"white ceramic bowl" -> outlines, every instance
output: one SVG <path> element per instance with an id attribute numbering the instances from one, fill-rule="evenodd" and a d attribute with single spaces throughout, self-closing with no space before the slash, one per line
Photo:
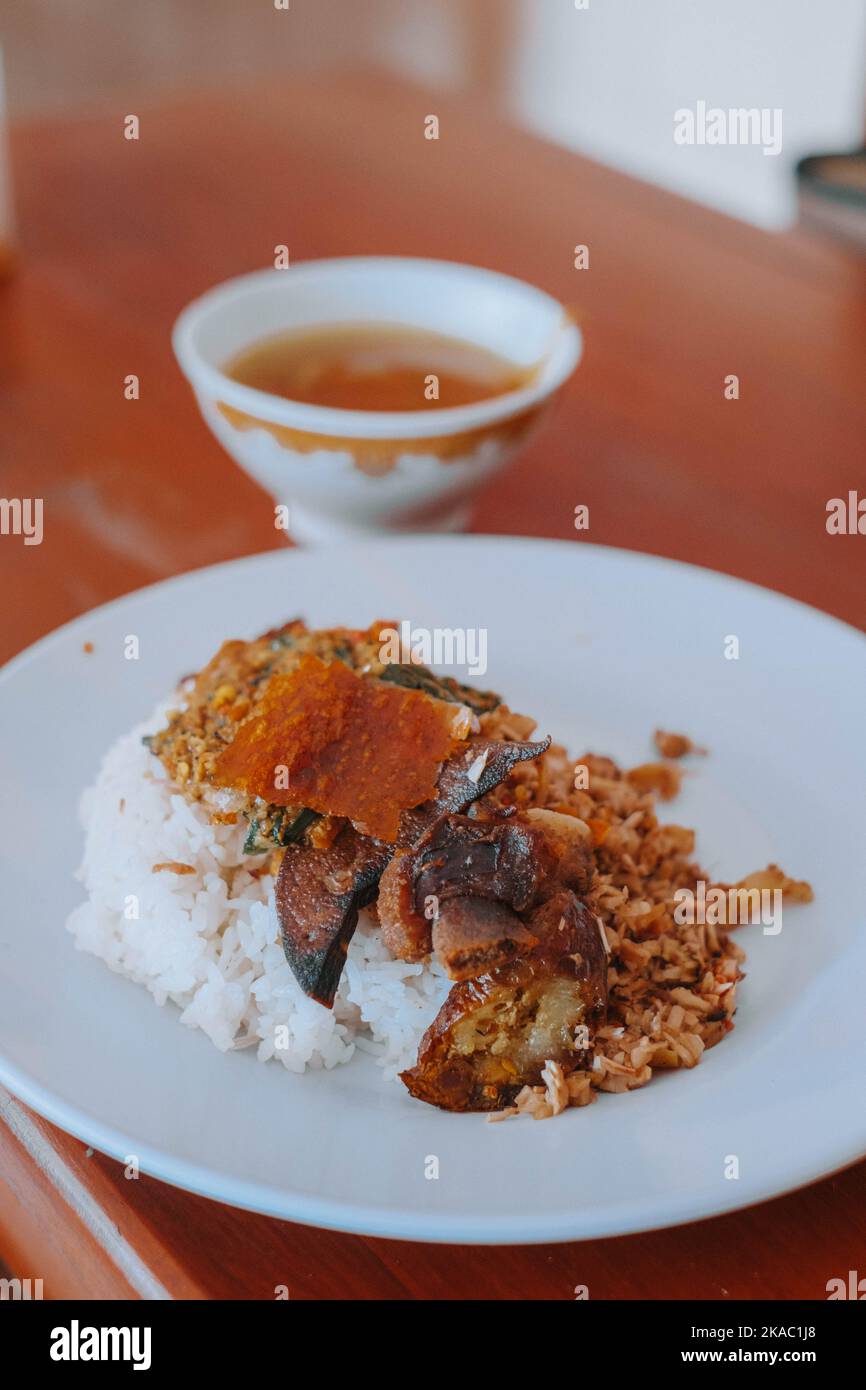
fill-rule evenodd
<path id="1" fill-rule="evenodd" d="M 357 257 L 300 263 L 285 270 L 265 270 L 229 280 L 190 304 L 179 317 L 173 331 L 174 350 L 207 422 L 228 453 L 279 502 L 290 507 L 291 531 L 301 537 L 384 528 L 439 529 L 461 523 L 468 495 L 513 455 L 549 400 L 575 368 L 582 351 L 582 336 L 562 305 L 542 291 L 510 277 L 462 264 L 410 258 Z M 350 411 L 295 402 L 239 384 L 222 370 L 239 352 L 268 337 L 307 326 L 384 320 L 459 338 L 494 351 L 521 367 L 538 366 L 532 381 L 520 389 L 466 406 L 406 412 Z"/>

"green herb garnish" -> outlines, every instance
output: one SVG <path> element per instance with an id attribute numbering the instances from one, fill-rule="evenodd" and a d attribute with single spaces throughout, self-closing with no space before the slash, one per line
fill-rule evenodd
<path id="1" fill-rule="evenodd" d="M 244 854 L 258 854 L 267 852 L 275 848 L 283 848 L 301 838 L 309 826 L 319 819 L 319 813 L 304 808 L 286 824 L 287 814 L 286 808 L 278 807 L 271 810 L 268 816 L 249 818 L 249 828 L 243 847 Z M 266 819 L 270 821 L 269 827 L 266 832 L 262 830 L 262 822 Z"/>
<path id="2" fill-rule="evenodd" d="M 477 690 L 473 687 L 465 685 L 448 676 L 438 676 L 422 665 L 413 664 L 389 663 L 380 674 L 380 679 L 397 684 L 406 688 L 420 690 L 434 698 L 448 702 L 465 704 L 476 713 L 485 713 L 496 708 L 501 702 L 500 696 L 494 692 Z"/>

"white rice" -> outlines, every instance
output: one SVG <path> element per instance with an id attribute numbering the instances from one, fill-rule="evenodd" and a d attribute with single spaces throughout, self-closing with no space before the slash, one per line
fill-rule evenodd
<path id="1" fill-rule="evenodd" d="M 67 924 L 79 948 L 102 958 L 110 968 L 147 987 L 160 1005 L 170 1001 L 181 1009 L 180 1022 L 203 1031 L 219 1050 L 256 1046 L 259 1060 L 277 1059 L 293 1072 L 348 1063 L 356 1048 L 374 1053 L 390 1077 L 415 1062 L 419 1040 L 447 994 L 448 983 L 438 965 L 415 965 L 391 959 L 369 914 L 362 913 L 332 1011 L 304 996 L 287 963 L 280 943 L 271 876 L 252 877 L 247 869 L 261 865 L 263 857 L 243 855 L 246 821 L 230 826 L 212 824 L 205 806 L 187 802 L 172 786 L 160 761 L 142 744 L 142 736 L 163 726 L 167 702 L 146 722 L 118 740 L 105 757 L 96 782 L 83 794 L 80 813 L 85 832 L 84 860 L 78 873 L 89 899 L 72 913 Z M 153 872 L 153 866 L 169 862 L 191 865 L 195 873 Z"/>

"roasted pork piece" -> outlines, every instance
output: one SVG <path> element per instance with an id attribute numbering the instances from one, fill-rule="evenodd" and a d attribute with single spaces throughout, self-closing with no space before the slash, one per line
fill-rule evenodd
<path id="1" fill-rule="evenodd" d="M 380 876 L 390 857 L 389 847 L 364 836 L 347 823 L 331 846 L 320 848 L 308 846 L 288 847 L 284 853 L 275 888 L 276 906 L 286 958 L 304 992 L 325 1006 L 332 1007 L 344 965 L 348 946 L 357 924 L 359 911 L 375 899 Z"/>
<path id="2" fill-rule="evenodd" d="M 304 991 L 328 1007 L 332 1006 L 349 943 L 357 923 L 358 911 L 375 898 L 380 878 L 395 849 L 415 843 L 425 830 L 449 811 L 462 809 L 497 786 L 519 762 L 541 755 L 550 742 L 512 742 L 474 739 L 441 766 L 435 798 L 401 814 L 396 845 L 388 845 L 361 834 L 348 824 L 331 846 L 320 848 L 309 845 L 290 846 L 284 854 L 276 885 L 276 902 L 286 957 Z"/>
<path id="3" fill-rule="evenodd" d="M 438 913 L 433 920 L 432 939 L 433 952 L 444 966 L 451 979 L 462 980 L 484 973 L 505 963 L 519 954 L 526 954 L 539 941 L 523 924 L 519 916 L 505 903 L 491 898 L 456 896 L 439 903 Z"/>
<path id="4" fill-rule="evenodd" d="M 591 1037 L 604 1019 L 606 1003 L 606 957 L 597 920 L 570 890 L 560 890 L 527 917 L 526 928 L 537 939 L 537 946 L 498 968 L 456 984 L 422 1040 L 416 1065 L 400 1075 L 413 1097 L 451 1111 L 491 1111 L 510 1105 L 524 1085 L 537 1085 L 546 1062 L 556 1061 L 565 1075 L 591 1064 Z"/>
<path id="5" fill-rule="evenodd" d="M 414 846 L 394 857 L 381 881 L 378 910 L 385 943 L 396 957 L 417 962 L 435 950 L 452 979 L 462 979 L 509 959 L 526 939 L 501 915 L 483 908 L 480 900 L 493 900 L 523 914 L 561 886 L 583 893 L 589 886 L 594 864 L 591 833 L 582 820 L 543 809 L 507 817 L 486 819 L 451 814 L 436 821 Z M 452 899 L 471 899 L 458 909 L 451 906 Z"/>

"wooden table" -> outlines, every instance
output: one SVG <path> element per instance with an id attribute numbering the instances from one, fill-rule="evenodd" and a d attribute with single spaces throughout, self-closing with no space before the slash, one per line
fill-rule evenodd
<path id="1" fill-rule="evenodd" d="M 513 131 L 463 100 L 413 89 L 377 75 L 127 105 L 112 117 L 34 124 L 14 132 L 13 152 L 21 233 L 20 273 L 0 293 L 2 495 L 45 498 L 46 536 L 41 547 L 0 535 L 1 658 L 94 604 L 179 571 L 278 545 L 270 502 L 225 457 L 201 421 L 169 351 L 169 327 L 184 302 L 223 277 L 271 263 L 275 244 L 286 243 L 293 259 L 364 252 L 428 255 L 480 263 L 531 280 L 575 307 L 586 333 L 586 359 L 552 418 L 520 460 L 479 498 L 473 529 L 573 538 L 574 506 L 590 505 L 590 541 L 669 555 L 745 577 L 804 599 L 859 626 L 866 624 L 866 537 L 827 535 L 826 501 L 866 487 L 866 263 L 832 244 L 763 234 Z M 48 1296 L 270 1297 L 284 1283 L 294 1297 L 571 1298 L 575 1284 L 588 1284 L 591 1297 L 825 1297 L 826 1280 L 862 1266 L 866 1224 L 866 1165 L 756 1209 L 665 1233 L 552 1247 L 458 1250 L 347 1237 L 275 1222 L 180 1193 L 149 1178 L 127 1183 L 118 1166 L 9 1102 L 0 1129 L 0 1258 L 19 1276 L 42 1275 Z M 121 119 L 132 110 L 141 117 L 141 140 L 124 140 Z M 440 116 L 440 141 L 423 138 L 424 116 Z M 124 377 L 140 376 L 140 400 L 124 399 Z M 575 245 L 590 248 L 590 269 L 573 268 Z M 725 400 L 723 381 L 738 375 L 740 399 Z"/>

